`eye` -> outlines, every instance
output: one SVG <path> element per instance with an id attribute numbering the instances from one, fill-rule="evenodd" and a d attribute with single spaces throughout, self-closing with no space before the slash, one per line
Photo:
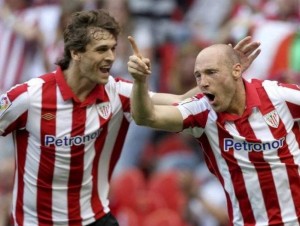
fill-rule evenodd
<path id="1" fill-rule="evenodd" d="M 102 48 L 98 48 L 97 51 L 98 52 L 102 53 L 108 50 L 107 49 L 106 47 L 100 47 Z"/>
<path id="2" fill-rule="evenodd" d="M 207 76 L 208 75 L 212 75 L 216 73 L 218 71 L 211 69 L 210 69 L 206 71 Z"/>
<path id="3" fill-rule="evenodd" d="M 194 76 L 198 81 L 201 77 L 201 74 L 197 72 L 196 73 L 195 71 Z"/>

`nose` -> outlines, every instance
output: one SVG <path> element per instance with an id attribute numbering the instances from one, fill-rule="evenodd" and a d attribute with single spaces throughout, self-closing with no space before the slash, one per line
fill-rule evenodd
<path id="1" fill-rule="evenodd" d="M 208 81 L 205 75 L 202 75 L 201 78 L 197 79 L 197 82 L 201 89 L 202 86 L 203 87 L 208 87 L 209 85 Z"/>
<path id="2" fill-rule="evenodd" d="M 105 58 L 106 58 L 106 60 L 114 61 L 115 57 L 115 52 L 113 50 L 109 50 L 108 52 L 107 50 L 107 54 Z"/>

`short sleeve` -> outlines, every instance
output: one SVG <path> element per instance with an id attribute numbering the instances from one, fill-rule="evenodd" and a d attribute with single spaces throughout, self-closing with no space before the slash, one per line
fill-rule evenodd
<path id="1" fill-rule="evenodd" d="M 22 120 L 27 112 L 29 105 L 29 98 L 27 90 L 27 86 L 28 85 L 24 84 L 15 87 L 0 97 L 0 135 L 5 135 L 15 130 L 20 129 L 25 126 L 26 122 Z"/>

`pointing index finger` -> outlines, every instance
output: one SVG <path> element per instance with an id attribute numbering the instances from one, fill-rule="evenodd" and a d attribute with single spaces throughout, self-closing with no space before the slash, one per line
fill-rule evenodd
<path id="1" fill-rule="evenodd" d="M 128 36 L 128 39 L 132 47 L 134 54 L 141 59 L 142 57 L 137 46 L 135 41 L 133 37 L 132 36 Z"/>

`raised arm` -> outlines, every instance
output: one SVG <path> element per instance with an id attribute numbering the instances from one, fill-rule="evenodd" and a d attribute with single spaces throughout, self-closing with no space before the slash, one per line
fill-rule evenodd
<path id="1" fill-rule="evenodd" d="M 199 93 L 200 93 L 198 86 L 195 86 L 195 87 L 185 93 L 181 95 L 172 94 L 168 93 L 155 93 L 152 97 L 153 102 L 158 105 L 171 105 L 175 103 L 177 103 L 186 99 L 194 96 Z"/>
<path id="2" fill-rule="evenodd" d="M 260 45 L 260 43 L 255 41 L 252 41 L 251 36 L 247 36 L 236 44 L 234 48 L 238 53 L 240 57 L 243 70 L 243 71 L 247 70 L 252 63 L 257 57 L 260 54 L 261 50 L 259 49 Z M 199 88 L 198 88 L 195 83 L 195 87 L 192 89 L 183 94 L 179 95 L 172 94 L 168 93 L 157 93 L 155 94 L 151 97 L 154 104 L 159 105 L 169 105 L 182 101 L 199 93 L 200 92 Z M 139 52 L 138 48 L 133 38 L 129 36 L 129 40 L 132 46 L 134 53 L 139 59 L 143 58 Z M 150 70 L 150 64 L 151 63 L 147 62 L 149 65 L 144 65 L 149 67 Z"/>
<path id="3" fill-rule="evenodd" d="M 133 88 L 131 96 L 131 105 L 132 115 L 136 123 L 140 125 L 148 126 L 153 128 L 176 132 L 182 130 L 182 125 L 183 119 L 180 112 L 176 107 L 169 105 L 170 106 L 160 105 L 155 105 L 152 99 L 150 98 L 148 90 L 148 80 L 151 73 L 150 68 L 150 64 L 149 59 L 144 58 L 140 55 L 136 46 L 133 39 L 129 39 L 132 44 L 134 51 L 134 55 L 130 56 L 128 64 L 128 71 L 132 76 L 134 81 L 133 84 Z"/>

